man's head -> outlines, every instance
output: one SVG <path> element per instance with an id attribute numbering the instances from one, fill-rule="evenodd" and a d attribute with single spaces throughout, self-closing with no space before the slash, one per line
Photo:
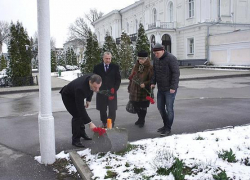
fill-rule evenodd
<path id="1" fill-rule="evenodd" d="M 110 52 L 104 52 L 103 57 L 103 62 L 106 64 L 110 64 L 111 63 L 112 55 Z"/>
<path id="2" fill-rule="evenodd" d="M 101 87 L 102 83 L 102 79 L 99 75 L 95 74 L 94 74 L 90 77 L 89 81 L 90 89 L 95 92 L 98 92 L 100 87 Z"/>
<path id="3" fill-rule="evenodd" d="M 153 51 L 156 57 L 159 58 L 163 56 L 164 52 L 164 46 L 158 43 L 157 42 L 153 48 Z"/>

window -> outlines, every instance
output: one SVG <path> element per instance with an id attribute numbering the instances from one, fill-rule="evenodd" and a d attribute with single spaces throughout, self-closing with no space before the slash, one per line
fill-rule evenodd
<path id="1" fill-rule="evenodd" d="M 168 18 L 167 18 L 169 22 L 173 22 L 173 4 L 174 3 L 170 2 L 168 8 Z"/>
<path id="2" fill-rule="evenodd" d="M 155 8 L 153 10 L 153 23 L 156 23 L 157 19 L 157 12 Z"/>
<path id="3" fill-rule="evenodd" d="M 127 34 L 129 34 L 129 23 L 127 21 Z"/>
<path id="4" fill-rule="evenodd" d="M 187 50 L 188 48 L 187 54 L 194 54 L 194 38 L 188 38 L 187 41 L 187 47 L 188 45 Z"/>
<path id="5" fill-rule="evenodd" d="M 189 0 L 189 4 L 188 8 L 189 6 L 189 12 L 188 10 L 189 14 L 188 17 L 190 18 L 194 17 L 194 0 Z"/>
<path id="6" fill-rule="evenodd" d="M 138 29 L 138 20 L 136 18 L 135 23 L 135 33 L 137 33 Z"/>

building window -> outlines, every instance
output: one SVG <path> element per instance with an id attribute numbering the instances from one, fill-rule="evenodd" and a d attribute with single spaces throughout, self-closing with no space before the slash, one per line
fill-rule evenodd
<path id="1" fill-rule="evenodd" d="M 187 41 L 187 47 L 188 51 L 187 54 L 192 54 L 190 55 L 194 54 L 194 38 L 188 38 Z"/>
<path id="2" fill-rule="evenodd" d="M 127 34 L 129 34 L 129 23 L 127 21 Z"/>
<path id="3" fill-rule="evenodd" d="M 194 0 L 189 0 L 189 7 L 188 5 L 189 11 L 189 16 L 187 17 L 191 18 L 194 17 Z"/>
<path id="4" fill-rule="evenodd" d="M 170 2 L 168 8 L 168 18 L 167 18 L 169 22 L 173 22 L 173 4 L 174 3 Z"/>
<path id="5" fill-rule="evenodd" d="M 157 19 L 157 12 L 155 8 L 153 10 L 153 23 L 156 23 Z"/>
<path id="6" fill-rule="evenodd" d="M 137 33 L 138 29 L 138 20 L 136 18 L 135 23 L 135 33 Z"/>

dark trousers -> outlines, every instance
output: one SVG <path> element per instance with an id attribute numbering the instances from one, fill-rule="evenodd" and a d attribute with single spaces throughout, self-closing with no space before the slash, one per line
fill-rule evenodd
<path id="1" fill-rule="evenodd" d="M 101 111 L 100 109 L 100 117 L 103 124 L 106 124 L 107 123 L 107 119 L 110 118 L 112 120 L 112 124 L 114 124 L 116 117 L 116 110 L 115 110 L 111 108 L 110 107 L 109 105 L 108 108 L 109 106 L 108 115 L 107 114 L 107 110 L 102 109 Z"/>
<path id="2" fill-rule="evenodd" d="M 72 116 L 73 117 L 72 120 L 71 124 L 72 126 L 72 142 L 80 142 L 81 135 L 84 134 L 85 134 L 85 128 L 83 118 L 79 116 L 76 105 L 75 100 L 67 96 L 62 94 L 62 99 L 65 106 L 67 110 Z"/>
<path id="3" fill-rule="evenodd" d="M 137 114 L 139 119 L 138 120 L 139 124 L 144 124 L 145 123 L 145 119 L 147 112 L 147 108 L 138 108 L 137 110 Z"/>

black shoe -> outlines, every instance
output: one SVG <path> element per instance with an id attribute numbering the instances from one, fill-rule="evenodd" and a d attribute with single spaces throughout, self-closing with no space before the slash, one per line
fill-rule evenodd
<path id="1" fill-rule="evenodd" d="M 171 134 L 171 130 L 165 129 L 162 130 L 160 135 L 163 136 L 167 136 Z"/>
<path id="2" fill-rule="evenodd" d="M 144 127 L 144 123 L 142 123 L 137 126 L 140 128 Z"/>
<path id="3" fill-rule="evenodd" d="M 139 125 L 140 123 L 138 119 L 135 123 L 135 125 Z"/>
<path id="4" fill-rule="evenodd" d="M 92 140 L 92 138 L 91 138 L 85 133 L 80 136 L 83 138 L 85 139 L 83 140 Z"/>
<path id="5" fill-rule="evenodd" d="M 164 126 L 160 128 L 156 131 L 159 132 L 160 132 L 166 128 Z"/>
<path id="6" fill-rule="evenodd" d="M 72 142 L 72 145 L 77 147 L 84 148 L 85 146 L 80 142 Z"/>
<path id="7" fill-rule="evenodd" d="M 107 124 L 105 123 L 103 123 L 102 128 L 107 128 Z"/>

